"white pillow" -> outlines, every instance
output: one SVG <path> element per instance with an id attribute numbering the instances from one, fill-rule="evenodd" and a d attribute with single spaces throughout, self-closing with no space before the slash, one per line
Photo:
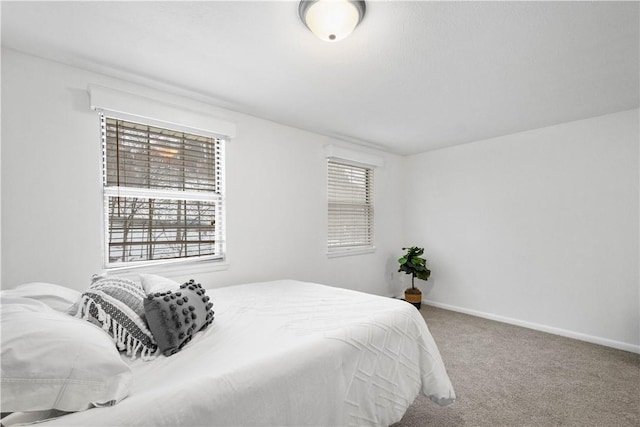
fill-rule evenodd
<path id="1" fill-rule="evenodd" d="M 141 283 L 144 290 L 147 295 L 152 293 L 170 291 L 175 291 L 180 289 L 180 285 L 179 283 L 165 277 L 153 274 L 140 274 Z"/>
<path id="2" fill-rule="evenodd" d="M 132 373 L 130 368 L 121 358 L 110 337 L 98 327 L 88 322 L 54 310 L 42 302 L 33 299 L 13 296 L 3 291 L 0 298 L 1 354 L 1 406 L 3 412 L 36 411 L 55 409 L 62 411 L 80 411 L 95 406 L 113 406 L 128 395 Z"/>
<path id="3" fill-rule="evenodd" d="M 81 295 L 79 291 L 50 283 L 34 282 L 20 285 L 14 289 L 3 290 L 3 296 L 21 297 L 33 299 L 40 301 L 57 311 L 66 311 L 78 300 Z"/>

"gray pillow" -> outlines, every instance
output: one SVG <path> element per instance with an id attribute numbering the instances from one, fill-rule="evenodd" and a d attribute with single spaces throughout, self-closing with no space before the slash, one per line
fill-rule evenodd
<path id="1" fill-rule="evenodd" d="M 193 279 L 180 286 L 180 290 L 150 293 L 144 301 L 144 308 L 147 322 L 160 350 L 165 356 L 169 356 L 179 351 L 190 341 L 194 334 L 207 328 L 214 320 L 213 304 L 200 284 L 196 284 Z"/>

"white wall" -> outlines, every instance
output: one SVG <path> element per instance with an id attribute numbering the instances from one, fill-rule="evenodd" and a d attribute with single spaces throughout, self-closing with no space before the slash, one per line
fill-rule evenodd
<path id="1" fill-rule="evenodd" d="M 400 247 L 402 195 L 397 191 L 400 182 L 402 158 L 376 151 L 385 161 L 385 166 L 376 170 L 376 244 L 378 249 L 374 254 L 328 259 L 326 255 L 326 166 L 324 145 L 333 144 L 349 147 L 346 143 L 133 84 L 6 49 L 2 50 L 2 288 L 9 288 L 29 281 L 47 281 L 82 290 L 88 285 L 90 276 L 101 269 L 101 227 L 100 146 L 97 114 L 89 109 L 88 84 L 96 84 L 158 99 L 237 123 L 237 137 L 227 145 L 227 232 L 229 269 L 214 272 L 207 268 L 165 270 L 165 275 L 181 280 L 193 277 L 207 286 L 219 286 L 254 281 L 288 278 L 318 282 L 385 295 L 393 293 L 388 267 L 389 260 L 397 257 L 395 250 Z"/>
<path id="2" fill-rule="evenodd" d="M 432 279 L 421 284 L 426 301 L 442 306 L 635 351 L 640 350 L 639 261 L 639 161 L 638 110 L 624 112 L 501 137 L 412 156 L 407 159 L 407 198 L 404 233 L 414 244 L 424 246 L 432 269 Z"/>
<path id="3" fill-rule="evenodd" d="M 87 84 L 97 84 L 156 98 L 236 122 L 239 136 L 227 146 L 228 236 L 229 269 L 215 272 L 207 268 L 167 270 L 165 274 L 180 280 L 194 278 L 209 287 L 283 278 L 314 281 L 383 295 L 400 294 L 405 276 L 394 273 L 401 246 L 424 245 L 434 275 L 422 286 L 427 301 L 443 306 L 638 351 L 640 347 L 639 329 L 638 224 L 638 110 L 632 111 L 512 135 L 403 158 L 379 152 L 386 165 L 376 171 L 376 254 L 328 259 L 325 254 L 326 226 L 324 146 L 328 144 L 350 145 L 332 139 L 9 50 L 2 49 L 1 243 L 2 289 L 33 281 L 52 282 L 83 290 L 92 274 L 101 271 L 101 226 L 100 149 L 97 115 L 89 109 Z"/>

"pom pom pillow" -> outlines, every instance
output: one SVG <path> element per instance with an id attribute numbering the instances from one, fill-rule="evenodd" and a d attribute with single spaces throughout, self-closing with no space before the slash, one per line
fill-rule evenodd
<path id="1" fill-rule="evenodd" d="M 147 326 L 143 303 L 145 294 L 141 285 L 128 279 L 108 278 L 98 278 L 82 295 L 77 305 L 77 311 L 73 310 L 71 314 L 89 321 L 103 328 L 113 339 L 120 351 L 124 351 L 133 360 L 139 355 L 144 360 L 150 360 L 154 358 L 157 350 L 157 345 L 153 335 Z"/>
<path id="2" fill-rule="evenodd" d="M 144 307 L 148 324 L 157 342 L 159 349 L 165 356 L 169 356 L 181 350 L 191 339 L 196 332 L 206 329 L 212 323 L 214 318 L 213 305 L 202 286 L 192 280 L 180 286 L 179 290 L 150 293 L 144 301 Z"/>

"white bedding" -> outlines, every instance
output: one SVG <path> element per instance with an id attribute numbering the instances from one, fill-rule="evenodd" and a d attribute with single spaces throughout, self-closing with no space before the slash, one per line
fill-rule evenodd
<path id="1" fill-rule="evenodd" d="M 152 362 L 132 361 L 133 379 L 129 396 L 115 406 L 87 410 L 44 422 L 40 425 L 89 426 L 154 426 L 257 425 L 284 426 L 321 425 L 325 426 L 366 425 L 387 426 L 399 420 L 419 392 L 439 404 L 453 403 L 455 395 L 435 343 L 418 311 L 406 302 L 327 286 L 295 281 L 274 281 L 206 290 L 214 302 L 215 320 L 210 328 L 199 334 L 180 352 L 170 357 L 161 356 Z"/>

